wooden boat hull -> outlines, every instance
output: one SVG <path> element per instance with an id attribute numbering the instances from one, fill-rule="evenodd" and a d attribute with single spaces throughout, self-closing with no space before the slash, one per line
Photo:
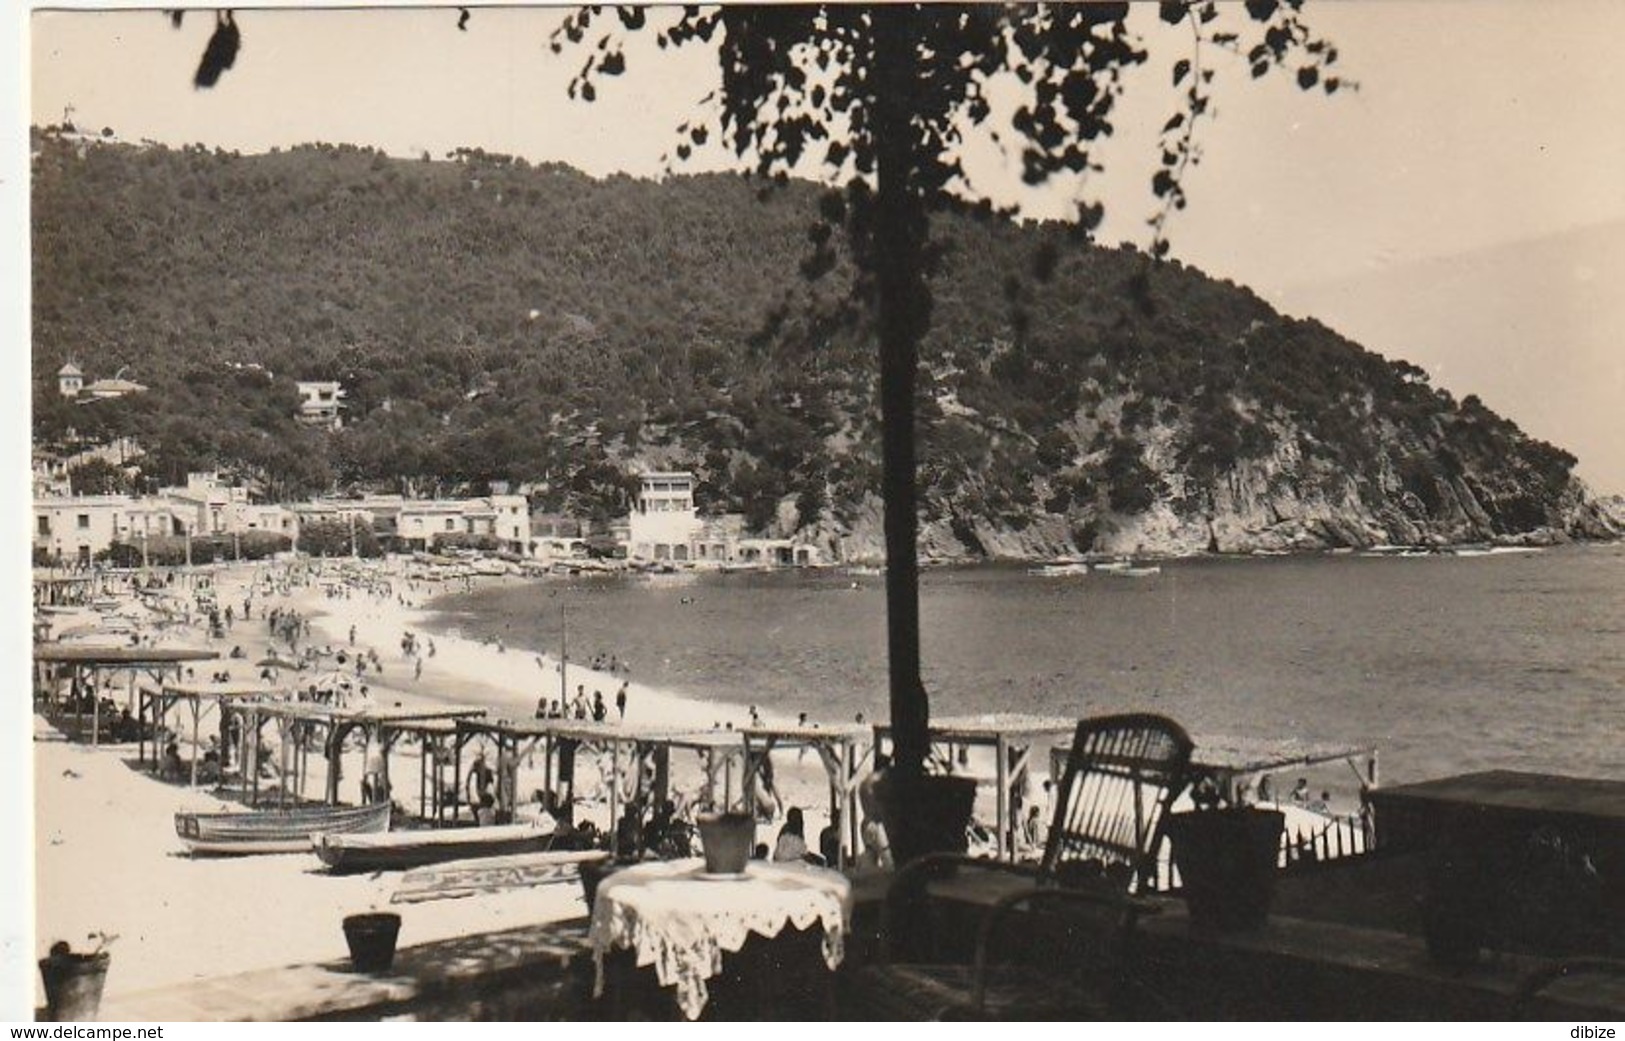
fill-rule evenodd
<path id="1" fill-rule="evenodd" d="M 554 834 L 526 825 L 500 825 L 429 831 L 388 833 L 384 835 L 327 833 L 313 836 L 310 847 L 333 873 L 369 872 L 383 870 L 403 870 L 446 862 L 548 851 Z"/>
<path id="2" fill-rule="evenodd" d="M 320 807 L 281 811 L 226 813 L 176 813 L 175 830 L 190 853 L 209 855 L 241 855 L 303 852 L 309 849 L 314 835 L 324 833 L 365 834 L 387 832 L 391 807 L 387 802 L 358 807 Z"/>

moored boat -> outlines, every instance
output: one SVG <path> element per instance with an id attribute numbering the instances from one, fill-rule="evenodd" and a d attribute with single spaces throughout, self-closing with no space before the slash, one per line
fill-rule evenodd
<path id="1" fill-rule="evenodd" d="M 1078 577 L 1087 575 L 1090 569 L 1086 563 L 1055 563 L 1027 569 L 1028 573 L 1044 577 Z"/>
<path id="2" fill-rule="evenodd" d="M 338 834 L 382 833 L 389 828 L 391 806 L 387 802 L 358 807 L 336 806 L 303 807 L 298 809 L 216 813 L 179 812 L 175 814 L 175 829 L 183 844 L 194 854 L 235 855 L 300 852 L 310 849 L 312 836 L 319 833 Z"/>
<path id="3" fill-rule="evenodd" d="M 309 844 L 319 858 L 335 873 L 347 873 L 405 869 L 453 861 L 547 851 L 553 839 L 553 832 L 530 825 L 519 824 L 433 830 L 405 831 L 380 834 L 330 833 L 313 835 Z"/>

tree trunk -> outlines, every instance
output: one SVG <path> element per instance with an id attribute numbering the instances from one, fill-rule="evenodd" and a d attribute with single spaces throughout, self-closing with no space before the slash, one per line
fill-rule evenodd
<path id="1" fill-rule="evenodd" d="M 915 63 L 914 43 L 909 34 L 909 7 L 878 5 L 871 9 L 874 40 L 872 123 L 876 154 L 877 201 L 872 228 L 880 338 L 884 516 L 890 709 L 895 770 L 906 776 L 920 775 L 928 750 L 929 703 L 920 676 L 920 632 L 918 594 L 915 402 L 919 343 L 926 305 L 923 265 L 925 213 L 912 179 L 915 150 L 908 103 Z"/>

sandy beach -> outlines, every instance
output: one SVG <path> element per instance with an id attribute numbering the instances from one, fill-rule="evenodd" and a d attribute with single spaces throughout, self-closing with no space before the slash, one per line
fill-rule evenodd
<path id="1" fill-rule="evenodd" d="M 208 791 L 165 782 L 137 766 L 135 745 L 87 745 L 70 742 L 36 718 L 34 752 L 36 827 L 36 945 L 39 957 L 59 938 L 81 946 L 93 931 L 117 935 L 106 993 L 117 995 L 197 978 L 297 962 L 341 958 L 347 953 L 339 922 L 345 914 L 388 907 L 403 914 L 402 945 L 585 914 L 579 887 L 560 883 L 508 894 L 390 906 L 401 872 L 334 878 L 311 853 L 210 859 L 187 856 L 173 829 L 175 811 L 241 809 Z M 298 645 L 330 646 L 355 651 L 376 650 L 383 671 L 361 678 L 378 706 L 483 706 L 496 718 L 531 718 L 539 696 L 558 697 L 558 665 L 551 657 L 449 635 L 433 635 L 434 655 L 424 653 L 421 677 L 400 646 L 403 633 L 413 632 L 427 648 L 423 609 L 433 590 L 379 570 L 372 592 L 355 583 L 336 596 L 336 568 L 308 583 L 281 585 L 271 564 L 215 568 L 212 580 L 221 610 L 232 604 L 235 620 L 223 637 L 211 640 L 201 617 L 163 632 L 162 644 L 211 647 L 223 658 L 196 666 L 198 681 L 225 670 L 236 683 L 258 681 L 257 661 L 273 649 L 286 655 L 286 643 L 275 644 L 265 618 L 272 609 L 298 612 L 311 626 Z M 681 698 L 637 682 L 629 687 L 627 722 L 708 730 L 715 722 L 745 724 L 749 708 Z M 816 755 L 775 757 L 784 804 L 805 807 L 809 840 L 826 821 L 827 786 Z M 408 746 L 391 757 L 395 801 L 415 809 L 418 800 L 416 748 Z M 623 678 L 571 664 L 565 678 L 566 689 L 602 690 L 610 703 Z M 343 766 L 339 800 L 353 804 L 359 800 L 362 750 L 351 749 Z M 578 764 L 578 792 L 588 797 L 584 813 L 607 824 L 608 806 L 595 793 L 591 769 Z M 517 791 L 528 793 L 538 764 L 520 764 Z M 278 677 L 278 685 L 304 685 L 313 675 L 288 672 Z M 673 785 L 696 776 L 697 763 L 681 770 L 674 756 Z M 771 841 L 778 827 L 763 825 L 758 838 Z M 252 598 L 252 616 L 242 619 L 243 600 Z M 244 657 L 225 658 L 237 646 Z"/>

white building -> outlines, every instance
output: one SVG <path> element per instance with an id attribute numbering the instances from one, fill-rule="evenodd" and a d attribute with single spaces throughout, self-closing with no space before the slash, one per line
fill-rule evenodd
<path id="1" fill-rule="evenodd" d="M 188 473 L 186 486 L 162 488 L 159 494 L 174 506 L 176 513 L 183 517 L 186 529 L 194 535 L 226 533 L 234 529 L 234 507 L 240 504 L 247 505 L 247 490 L 223 485 L 215 472 Z"/>
<path id="2" fill-rule="evenodd" d="M 58 370 L 59 392 L 63 397 L 79 399 L 83 396 L 82 404 L 91 401 L 123 397 L 130 394 L 143 393 L 149 390 L 146 386 L 122 377 L 123 368 L 112 378 L 99 379 L 86 385 L 83 370 L 70 360 Z"/>
<path id="3" fill-rule="evenodd" d="M 53 558 L 69 564 L 87 565 L 117 543 L 136 545 L 146 538 L 187 534 L 184 520 L 167 501 L 160 498 L 105 495 L 37 499 L 34 504 L 33 547 Z"/>
<path id="4" fill-rule="evenodd" d="M 395 518 L 395 533 L 405 548 L 415 550 L 432 550 L 440 543 L 465 537 L 494 539 L 502 550 L 523 554 L 528 551 L 531 524 L 529 502 L 523 495 L 494 495 L 470 499 L 428 500 L 405 500 L 400 503 Z"/>
<path id="5" fill-rule="evenodd" d="M 629 557 L 637 560 L 684 562 L 694 559 L 694 543 L 703 528 L 694 506 L 694 475 L 690 472 L 655 472 L 642 475 L 639 493 L 630 516 Z"/>
<path id="6" fill-rule="evenodd" d="M 60 395 L 66 397 L 77 397 L 83 387 L 83 371 L 74 363 L 69 361 L 60 368 L 58 374 Z"/>
<path id="7" fill-rule="evenodd" d="M 144 393 L 149 389 L 144 385 L 118 376 L 107 379 L 99 379 L 85 386 L 84 391 L 92 401 L 119 398 L 132 394 Z"/>
<path id="8" fill-rule="evenodd" d="M 336 381 L 298 381 L 297 385 L 301 400 L 299 420 L 309 425 L 326 427 L 337 431 L 343 425 L 340 412 L 345 393 L 340 383 Z"/>
<path id="9" fill-rule="evenodd" d="M 126 496 L 70 496 L 65 498 L 37 500 L 34 505 L 33 547 L 53 558 L 69 564 L 89 565 L 95 556 L 109 549 L 125 524 L 125 517 L 135 502 Z"/>
<path id="10" fill-rule="evenodd" d="M 701 518 L 694 507 L 694 475 L 689 472 L 654 472 L 641 476 L 639 495 L 629 519 L 628 557 L 634 561 L 684 563 L 697 563 L 703 565 L 747 564 L 765 567 L 776 566 L 811 565 L 819 562 L 819 554 L 815 546 L 788 539 L 751 538 L 746 535 L 743 515 L 733 514 Z"/>

